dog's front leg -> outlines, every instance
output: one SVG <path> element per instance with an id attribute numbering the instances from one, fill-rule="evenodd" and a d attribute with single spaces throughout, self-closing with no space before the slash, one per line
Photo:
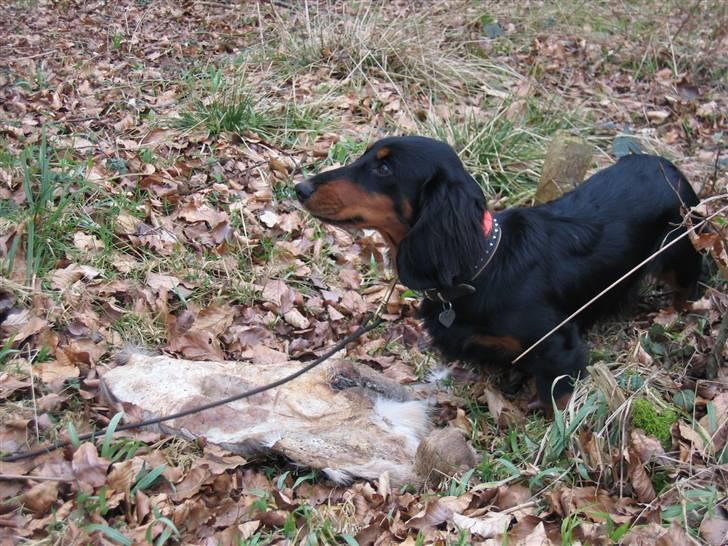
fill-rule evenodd
<path id="1" fill-rule="evenodd" d="M 530 409 L 543 409 L 549 411 L 553 406 L 553 401 L 561 410 L 567 404 L 573 391 L 573 383 L 575 379 L 584 374 L 587 362 L 587 353 L 586 346 L 575 323 L 567 323 L 540 344 L 525 360 L 524 366 L 535 378 L 538 394 L 538 401 L 530 405 Z"/>

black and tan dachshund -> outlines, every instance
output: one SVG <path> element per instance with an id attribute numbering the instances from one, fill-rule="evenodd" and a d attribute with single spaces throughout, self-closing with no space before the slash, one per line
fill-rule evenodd
<path id="1" fill-rule="evenodd" d="M 684 175 L 666 159 L 647 155 L 632 155 L 597 173 L 573 191 L 547 204 L 530 208 L 513 208 L 495 213 L 489 212 L 480 185 L 469 175 L 453 149 L 445 143 L 422 137 L 388 137 L 373 144 L 356 162 L 318 175 L 296 185 L 297 195 L 307 210 L 318 219 L 338 226 L 378 229 L 390 246 L 401 282 L 425 295 L 419 312 L 435 346 L 446 358 L 511 366 L 511 361 L 579 307 L 661 247 L 685 231 L 683 212 L 699 201 Z M 638 280 L 649 272 L 673 285 L 676 306 L 695 296 L 702 258 L 685 237 L 631 277 L 627 279 L 559 329 L 516 364 L 535 378 L 541 404 L 547 408 L 570 393 L 573 381 L 558 377 L 576 378 L 587 365 L 587 352 L 582 335 L 596 320 L 620 310 L 634 295 Z"/>

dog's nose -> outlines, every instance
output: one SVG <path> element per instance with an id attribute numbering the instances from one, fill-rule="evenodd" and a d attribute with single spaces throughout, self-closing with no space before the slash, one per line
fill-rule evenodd
<path id="1" fill-rule="evenodd" d="M 315 189 L 313 184 L 310 181 L 306 180 L 299 183 L 295 186 L 295 190 L 298 198 L 302 203 L 309 198 L 313 194 Z"/>

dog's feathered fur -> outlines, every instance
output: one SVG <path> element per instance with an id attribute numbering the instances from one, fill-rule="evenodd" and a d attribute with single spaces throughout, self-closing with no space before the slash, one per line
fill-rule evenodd
<path id="1" fill-rule="evenodd" d="M 464 282 L 476 287 L 474 294 L 452 300 L 456 321 L 448 328 L 437 319 L 445 304 L 424 299 L 420 311 L 433 342 L 446 358 L 506 364 L 609 284 L 684 231 L 683 211 L 699 202 L 687 180 L 673 164 L 662 158 L 646 155 L 630 155 L 591 177 L 575 190 L 550 203 L 531 208 L 513 208 L 493 214 L 503 233 L 496 253 L 482 272 L 474 280 L 471 273 L 486 250 L 487 235 L 482 228 L 487 203 L 480 187 L 466 171 L 456 154 L 447 144 L 423 137 L 389 137 L 377 142 L 352 164 L 318 175 L 297 185 L 298 197 L 313 215 L 332 224 L 379 229 L 391 246 L 401 281 L 413 290 L 447 289 Z M 550 403 L 554 380 L 561 375 L 577 377 L 588 361 L 582 335 L 596 320 L 618 310 L 630 298 L 639 279 L 651 271 L 674 285 L 677 304 L 694 295 L 701 270 L 701 258 L 686 237 L 654 260 L 649 267 L 625 281 L 558 330 L 517 364 L 535 377 L 541 402 Z M 571 391 L 571 381 L 559 381 L 553 388 L 556 399 Z"/>

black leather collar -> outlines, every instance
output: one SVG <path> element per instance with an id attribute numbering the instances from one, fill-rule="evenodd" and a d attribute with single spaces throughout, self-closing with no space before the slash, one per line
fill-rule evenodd
<path id="1" fill-rule="evenodd" d="M 502 233 L 499 223 L 494 217 L 492 220 L 492 227 L 486 241 L 486 250 L 474 267 L 474 274 L 467 283 L 461 283 L 451 287 L 425 289 L 423 292 L 425 297 L 431 301 L 448 304 L 457 299 L 475 293 L 476 289 L 471 283 L 482 273 L 495 254 L 499 245 Z"/>

